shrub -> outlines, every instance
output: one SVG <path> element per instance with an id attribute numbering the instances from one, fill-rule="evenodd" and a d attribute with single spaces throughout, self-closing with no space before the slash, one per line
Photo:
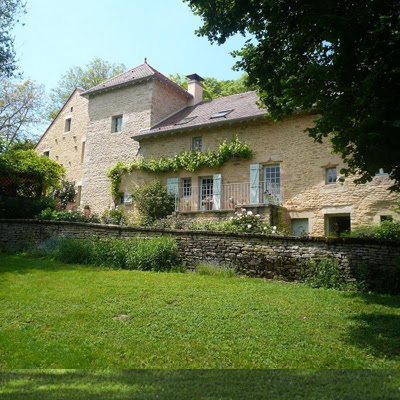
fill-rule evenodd
<path id="1" fill-rule="evenodd" d="M 346 237 L 369 238 L 381 239 L 392 240 L 400 240 L 400 222 L 396 221 L 386 220 L 375 226 L 371 226 L 361 227 L 353 229 L 350 233 L 341 234 L 341 237 Z"/>
<path id="2" fill-rule="evenodd" d="M 44 210 L 39 214 L 35 218 L 39 220 L 46 220 L 63 221 L 78 222 L 95 223 L 99 223 L 100 219 L 97 214 L 93 213 L 87 215 L 80 211 L 56 211 L 49 208 Z"/>
<path id="3" fill-rule="evenodd" d="M 55 189 L 54 196 L 60 200 L 61 208 L 65 209 L 68 203 L 76 201 L 75 200 L 75 198 L 76 192 L 74 183 L 67 180 L 62 180 L 60 187 L 60 188 Z"/>
<path id="4" fill-rule="evenodd" d="M 221 266 L 212 264 L 200 263 L 196 268 L 196 272 L 200 274 L 200 275 L 215 276 L 228 278 L 236 276 L 236 273 L 234 269 L 226 266 Z"/>
<path id="5" fill-rule="evenodd" d="M 116 209 L 108 210 L 104 211 L 102 215 L 101 216 L 101 222 L 105 224 L 122 225 L 126 225 L 128 222 L 128 218 L 124 210 L 119 208 L 114 208 Z"/>
<path id="6" fill-rule="evenodd" d="M 55 203 L 53 199 L 49 197 L 37 198 L 22 198 L 16 197 L 0 196 L 0 218 L 14 218 L 29 219 L 33 218 L 44 210 L 46 209 L 55 210 Z"/>
<path id="7" fill-rule="evenodd" d="M 350 288 L 350 286 L 347 282 L 347 278 L 340 267 L 334 260 L 324 259 L 319 262 L 308 262 L 305 271 L 303 271 L 305 274 L 305 283 L 310 286 L 314 288 L 323 288 L 330 289 L 345 290 Z"/>
<path id="8" fill-rule="evenodd" d="M 146 239 L 131 239 L 127 240 L 119 239 L 81 239 L 77 240 L 70 238 L 65 238 L 61 239 L 55 253 L 55 258 L 60 261 L 67 263 L 90 264 L 107 267 L 113 267 L 125 269 L 150 271 L 168 271 L 175 270 L 178 265 L 177 245 L 174 239 L 166 237 Z"/>
<path id="9" fill-rule="evenodd" d="M 168 271 L 172 270 L 174 266 L 178 265 L 177 245 L 174 239 L 166 237 L 162 237 L 146 240 L 137 240 L 132 249 L 128 252 L 127 261 L 127 269 L 135 269 L 147 271 L 149 270 L 156 271 Z"/>
<path id="10" fill-rule="evenodd" d="M 169 215 L 174 211 L 174 198 L 169 197 L 166 189 L 159 180 L 154 180 L 153 182 L 138 188 L 134 192 L 132 197 L 135 205 L 142 216 L 150 222 L 159 219 L 164 218 Z"/>
<path id="11" fill-rule="evenodd" d="M 55 252 L 55 258 L 59 261 L 66 263 L 77 264 L 91 264 L 93 259 L 94 250 L 93 241 L 86 239 L 77 240 L 67 237 L 63 237 L 59 242 L 57 248 Z"/>

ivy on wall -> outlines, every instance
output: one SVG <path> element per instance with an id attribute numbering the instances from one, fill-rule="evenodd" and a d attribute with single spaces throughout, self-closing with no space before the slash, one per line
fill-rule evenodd
<path id="1" fill-rule="evenodd" d="M 221 166 L 230 159 L 249 159 L 253 156 L 253 152 L 250 148 L 249 144 L 241 142 L 238 137 L 234 137 L 229 142 L 225 140 L 219 146 L 217 151 L 208 151 L 204 153 L 200 152 L 183 152 L 170 158 L 160 158 L 159 160 L 151 159 L 142 159 L 134 160 L 129 164 L 120 161 L 107 171 L 107 176 L 111 181 L 111 193 L 115 199 L 120 195 L 119 187 L 124 174 L 137 170 L 153 173 L 161 173 L 182 170 L 192 172 L 204 167 L 217 168 Z"/>

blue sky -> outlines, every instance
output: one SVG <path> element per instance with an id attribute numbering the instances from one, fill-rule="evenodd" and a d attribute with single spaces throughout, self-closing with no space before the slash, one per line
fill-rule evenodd
<path id="1" fill-rule="evenodd" d="M 221 46 L 210 44 L 206 38 L 196 36 L 194 32 L 201 24 L 201 18 L 193 14 L 188 5 L 180 0 L 69 0 L 65 2 L 57 0 L 27 0 L 27 14 L 21 19 L 25 26 L 17 26 L 14 31 L 16 49 L 20 68 L 26 77 L 45 85 L 47 92 L 56 85 L 60 76 L 73 66 L 83 66 L 96 56 L 112 62 L 124 63 L 129 68 L 140 65 L 147 56 L 149 64 L 166 74 L 175 73 L 189 74 L 195 72 L 202 76 L 211 76 L 221 79 L 234 79 L 242 74 L 231 70 L 235 60 L 229 53 L 243 45 L 245 38 L 239 35 Z"/>

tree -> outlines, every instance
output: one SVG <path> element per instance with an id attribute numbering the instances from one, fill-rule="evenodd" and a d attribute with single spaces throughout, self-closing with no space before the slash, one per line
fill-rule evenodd
<path id="1" fill-rule="evenodd" d="M 247 75 L 245 74 L 239 78 L 235 80 L 218 80 L 215 78 L 210 77 L 206 77 L 203 83 L 203 100 L 209 100 L 220 97 L 241 93 L 252 90 L 254 90 L 255 87 L 249 84 Z M 181 74 L 177 73 L 178 74 L 169 75 L 170 79 L 184 88 L 187 89 L 187 78 Z"/>
<path id="2" fill-rule="evenodd" d="M 50 95 L 50 103 L 48 111 L 48 117 L 50 120 L 54 119 L 58 112 L 75 88 L 79 87 L 80 88 L 86 90 L 99 84 L 127 70 L 124 64 L 119 64 L 111 63 L 100 58 L 93 58 L 84 68 L 75 66 L 69 69 L 66 73 L 62 75 L 57 87 L 52 89 Z"/>
<path id="3" fill-rule="evenodd" d="M 25 5 L 22 0 L 1 0 L 0 3 L 0 79 L 12 77 L 16 69 L 16 63 L 14 45 L 14 39 L 11 33 L 13 28 L 18 21 L 17 17 L 25 11 Z"/>
<path id="4" fill-rule="evenodd" d="M 391 190 L 400 190 L 400 67 L 400 2 L 391 0 L 327 0 L 323 1 L 285 0 L 278 1 L 260 0 L 249 1 L 231 0 L 186 0 L 194 12 L 202 17 L 204 24 L 197 32 L 200 36 L 207 36 L 210 41 L 222 44 L 232 35 L 250 33 L 254 39 L 249 39 L 241 50 L 233 53 L 240 58 L 235 67 L 248 73 L 250 83 L 258 86 L 261 104 L 269 108 L 269 114 L 275 119 L 280 119 L 299 108 L 303 110 L 317 109 L 321 115 L 315 120 L 315 126 L 306 131 L 318 143 L 328 137 L 335 152 L 341 155 L 348 167 L 341 172 L 347 174 L 358 174 L 356 182 L 363 183 L 371 180 L 378 169 L 383 168 L 395 182 Z"/>
<path id="5" fill-rule="evenodd" d="M 42 117 L 42 112 L 44 105 L 44 87 L 32 81 L 28 80 L 22 83 L 16 83 L 8 79 L 0 80 L 0 137 L 6 149 L 18 142 L 23 143 L 29 133 L 29 129 L 32 125 L 41 121 Z"/>

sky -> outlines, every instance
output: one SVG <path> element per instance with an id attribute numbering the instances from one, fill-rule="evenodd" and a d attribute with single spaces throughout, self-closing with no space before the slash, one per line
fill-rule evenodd
<path id="1" fill-rule="evenodd" d="M 202 23 L 200 17 L 194 15 L 188 5 L 180 0 L 68 0 L 67 2 L 58 0 L 27 0 L 27 14 L 21 18 L 21 24 L 14 29 L 15 45 L 19 66 L 25 77 L 45 85 L 47 91 L 56 86 L 60 76 L 73 66 L 84 66 L 96 56 L 111 62 L 122 63 L 129 69 L 143 63 L 146 56 L 149 64 L 166 75 L 177 73 L 186 75 L 196 73 L 204 77 L 210 76 L 219 79 L 236 79 L 242 73 L 231 70 L 235 60 L 229 53 L 242 47 L 246 39 L 240 35 L 234 37 L 221 46 L 211 45 L 206 37 L 197 37 L 194 32 Z"/>

